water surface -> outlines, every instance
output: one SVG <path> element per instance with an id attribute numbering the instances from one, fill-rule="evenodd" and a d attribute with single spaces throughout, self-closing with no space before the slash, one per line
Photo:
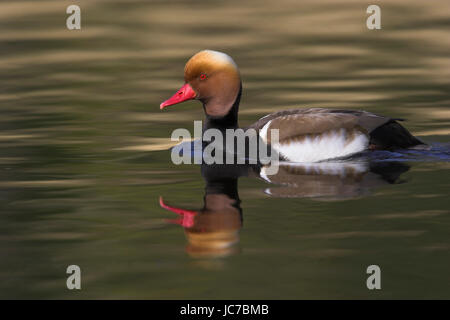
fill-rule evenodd
<path id="1" fill-rule="evenodd" d="M 383 30 L 371 31 L 365 27 L 366 4 L 356 1 L 164 1 L 77 1 L 82 11 L 82 31 L 68 31 L 65 26 L 65 1 L 13 1 L 0 3 L 1 30 L 0 39 L 0 205 L 0 298 L 140 298 L 150 299 L 245 298 L 252 299 L 349 298 L 450 298 L 449 180 L 450 68 L 450 3 L 446 1 L 381 1 Z M 244 85 L 239 124 L 246 127 L 265 114 L 293 107 L 334 107 L 366 110 L 408 120 L 403 125 L 434 147 L 428 152 L 376 153 L 371 158 L 329 168 L 285 168 L 269 183 L 247 167 L 224 178 L 197 165 L 173 165 L 170 160 L 170 135 L 175 128 L 193 129 L 193 121 L 204 118 L 198 101 L 160 111 L 158 105 L 182 85 L 184 62 L 195 53 L 205 48 L 228 52 L 240 67 Z M 160 196 L 166 205 L 216 216 L 205 216 L 196 234 L 166 219 L 177 219 L 177 214 L 160 207 Z M 82 268 L 82 291 L 66 290 L 66 268 L 73 263 Z M 382 291 L 369 291 L 366 287 L 366 266 L 378 264 L 382 271 Z"/>

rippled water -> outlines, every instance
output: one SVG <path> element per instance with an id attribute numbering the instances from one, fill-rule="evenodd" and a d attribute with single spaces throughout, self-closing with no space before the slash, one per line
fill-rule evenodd
<path id="1" fill-rule="evenodd" d="M 411 298 L 450 298 L 449 180 L 450 66 L 450 3 L 446 1 L 381 1 L 383 30 L 371 31 L 365 27 L 366 4 L 359 1 L 168 1 L 75 1 L 82 9 L 82 31 L 68 31 L 65 26 L 67 1 L 18 1 L 0 2 L 0 109 L 2 113 L 0 139 L 0 297 L 29 298 Z M 198 101 L 160 111 L 158 105 L 181 85 L 184 62 L 197 51 L 207 48 L 228 52 L 240 67 L 244 85 L 239 124 L 248 125 L 267 113 L 296 106 L 355 108 L 407 119 L 405 126 L 433 147 L 428 151 L 379 152 L 338 164 L 282 166 L 279 174 L 266 182 L 255 167 L 229 169 L 172 164 L 170 160 L 171 132 L 178 127 L 193 128 L 193 121 L 204 118 Z M 82 291 L 74 292 L 66 289 L 66 268 L 73 263 L 82 269 Z M 382 269 L 382 290 L 374 292 L 366 289 L 366 268 L 373 263 Z M 169 209 L 195 217 L 196 225 L 161 207 L 160 202 Z"/>

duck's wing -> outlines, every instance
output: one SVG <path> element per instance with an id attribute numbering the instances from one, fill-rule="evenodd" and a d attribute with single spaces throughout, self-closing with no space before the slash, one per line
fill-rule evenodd
<path id="1" fill-rule="evenodd" d="M 353 128 L 357 126 L 369 133 L 392 120 L 400 120 L 381 116 L 366 111 L 352 110 L 333 109 L 317 108 L 312 108 L 308 109 L 294 109 L 282 111 L 270 114 L 260 119 L 250 127 L 261 131 L 270 121 L 270 128 L 273 129 L 277 128 L 283 131 L 282 135 L 280 131 L 280 140 L 282 140 L 281 136 L 287 138 L 311 134 L 325 133 L 325 132 L 342 128 Z"/>
<path id="2" fill-rule="evenodd" d="M 314 162 L 328 159 L 344 157 L 360 152 L 368 148 L 370 137 L 370 132 L 392 119 L 361 111 L 318 109 L 295 109 L 269 115 L 259 120 L 253 127 L 258 130 L 261 138 L 265 143 L 269 144 L 287 160 L 297 162 Z M 278 133 L 278 138 L 275 142 L 276 137 L 273 130 Z"/>

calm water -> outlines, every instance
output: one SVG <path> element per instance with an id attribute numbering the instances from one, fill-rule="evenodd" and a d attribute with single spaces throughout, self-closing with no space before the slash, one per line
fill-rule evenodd
<path id="1" fill-rule="evenodd" d="M 0 108 L 1 112 L 0 153 L 0 298 L 274 298 L 450 298 L 449 136 L 450 112 L 450 1 L 382 1 L 382 31 L 369 31 L 365 26 L 367 4 L 354 1 L 253 1 L 75 1 L 82 9 L 82 31 L 67 31 L 65 10 L 70 1 L 18 1 L 0 2 Z M 205 47 L 230 53 L 240 67 L 244 85 L 239 124 L 245 127 L 267 113 L 296 106 L 360 108 L 385 115 L 409 119 L 404 126 L 434 146 L 429 152 L 379 153 L 330 167 L 283 167 L 270 184 L 247 167 L 231 171 L 170 163 L 171 131 L 182 126 L 192 130 L 194 121 L 204 118 L 198 101 L 160 111 L 158 105 L 181 85 L 185 60 Z M 178 216 L 160 207 L 159 197 L 168 205 L 197 212 L 198 225 L 186 229 L 167 220 Z M 73 263 L 82 268 L 82 291 L 66 290 L 66 268 Z M 366 290 L 366 268 L 375 263 L 382 269 L 382 291 Z M 217 175 L 226 172 L 228 179 Z"/>

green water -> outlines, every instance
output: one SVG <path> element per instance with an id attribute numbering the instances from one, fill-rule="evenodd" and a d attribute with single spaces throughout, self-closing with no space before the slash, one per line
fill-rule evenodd
<path id="1" fill-rule="evenodd" d="M 75 1 L 81 7 L 82 31 L 67 31 L 65 9 L 72 1 L 15 1 L 0 2 L 0 213 L 0 298 L 61 298 L 213 299 L 394 298 L 450 298 L 449 173 L 448 151 L 450 115 L 450 3 L 446 1 L 378 1 L 382 11 L 382 30 L 369 31 L 365 24 L 367 4 L 356 1 L 130 1 Z M 439 155 L 411 157 L 396 162 L 407 168 L 394 183 L 361 184 L 358 179 L 345 183 L 352 192 L 343 194 L 340 182 L 316 182 L 324 177 L 292 177 L 295 186 L 272 184 L 253 176 L 239 178 L 238 189 L 243 222 L 233 228 L 235 244 L 225 250 L 212 249 L 199 255 L 191 247 L 188 231 L 165 220 L 177 217 L 159 206 L 160 195 L 170 205 L 197 211 L 204 206 L 205 182 L 197 165 L 173 165 L 170 159 L 170 135 L 174 129 L 184 127 L 192 130 L 194 120 L 201 120 L 204 112 L 197 101 L 159 111 L 159 104 L 182 85 L 184 63 L 193 53 L 206 48 L 230 53 L 240 68 L 244 86 L 239 124 L 246 126 L 268 113 L 293 107 L 334 107 L 365 110 L 409 120 L 403 124 L 421 139 L 440 147 Z M 370 291 L 366 286 L 366 267 L 373 264 L 381 267 L 382 289 Z M 66 268 L 74 263 L 82 269 L 81 290 L 66 289 Z"/>

